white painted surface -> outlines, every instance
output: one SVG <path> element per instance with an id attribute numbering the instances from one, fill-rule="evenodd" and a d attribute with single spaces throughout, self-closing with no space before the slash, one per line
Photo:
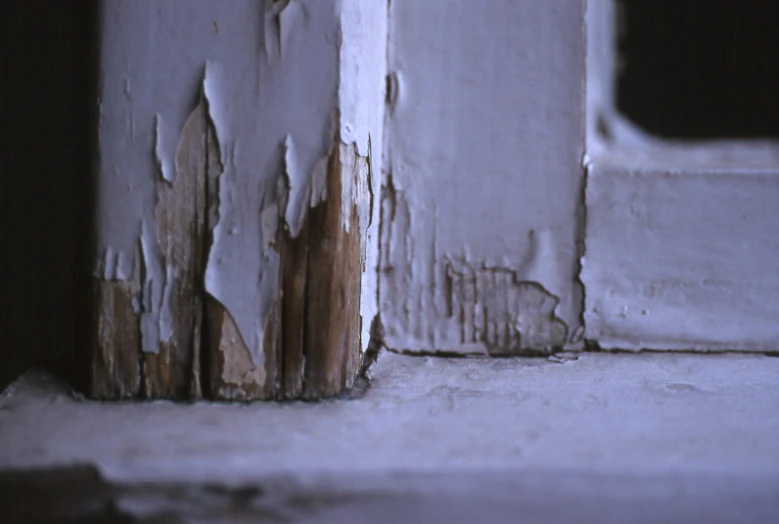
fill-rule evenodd
<path id="1" fill-rule="evenodd" d="M 483 316 L 496 331 L 513 331 L 516 311 L 499 302 L 513 299 L 505 291 L 533 282 L 553 296 L 543 299 L 544 304 L 560 301 L 553 313 L 543 310 L 546 317 L 558 316 L 566 325 L 568 345 L 580 325 L 582 294 L 576 278 L 578 272 L 584 135 L 583 94 L 585 55 L 584 1 L 491 0 L 477 5 L 467 0 L 391 1 L 389 70 L 392 76 L 387 132 L 386 165 L 392 184 L 383 199 L 380 307 L 390 347 L 414 350 L 485 351 L 480 334 L 490 327 L 478 324 Z M 451 272 L 463 275 L 464 289 L 451 285 Z"/>
<path id="2" fill-rule="evenodd" d="M 341 142 L 355 144 L 359 156 L 370 156 L 370 173 L 367 181 L 369 197 L 368 209 L 361 210 L 360 221 L 364 252 L 360 307 L 362 319 L 362 350 L 366 349 L 370 339 L 370 325 L 378 310 L 378 270 L 380 218 L 380 193 L 383 182 L 382 173 L 382 146 L 384 142 L 384 129 L 386 86 L 386 58 L 389 21 L 386 2 L 382 0 L 342 0 L 341 26 L 343 43 L 341 49 L 339 103 L 341 118 Z"/>
<path id="3" fill-rule="evenodd" d="M 100 28 L 102 37 L 99 144 L 97 277 L 131 279 L 136 248 L 141 238 L 146 281 L 139 304 L 143 306 L 144 350 L 156 352 L 164 312 L 163 291 L 166 280 L 166 264 L 157 242 L 154 221 L 156 185 L 175 177 L 174 157 L 181 129 L 203 93 L 217 134 L 223 170 L 219 178 L 219 218 L 207 267 L 205 289 L 227 307 L 255 361 L 259 365 L 265 318 L 276 296 L 278 254 L 270 247 L 262 211 L 275 205 L 279 177 L 287 175 L 293 192 L 289 216 L 293 233 L 308 205 L 312 177 L 332 149 L 333 125 L 340 126 L 343 143 L 354 144 L 361 155 L 369 155 L 369 143 L 373 143 L 372 186 L 378 189 L 382 135 L 387 14 L 384 1 L 316 0 L 211 2 L 207 1 L 127 2 L 104 0 Z M 378 206 L 376 202 L 372 219 L 361 222 L 372 259 L 363 279 L 365 345 L 369 323 L 376 310 L 376 275 L 374 271 L 378 228 Z"/>
<path id="4" fill-rule="evenodd" d="M 676 477 L 771 479 L 773 487 L 779 486 L 779 380 L 779 358 L 756 355 L 583 354 L 578 359 L 561 364 L 539 359 L 452 359 L 382 355 L 376 368 L 374 386 L 363 399 L 311 403 L 199 404 L 189 405 L 166 402 L 106 403 L 73 400 L 57 388 L 45 387 L 33 380 L 16 384 L 0 401 L 0 469 L 89 462 L 98 466 L 110 480 L 174 480 L 236 483 L 278 475 L 307 480 L 323 474 L 353 477 L 377 475 L 390 480 L 394 473 L 441 474 L 492 472 L 497 475 L 542 472 L 563 480 L 568 474 L 639 476 L 646 479 Z"/>
<path id="5" fill-rule="evenodd" d="M 587 253 L 583 263 L 582 279 L 586 286 L 585 335 L 606 348 L 639 349 L 753 350 L 774 351 L 779 345 L 779 305 L 775 299 L 779 294 L 779 169 L 662 167 L 638 161 L 610 165 L 607 159 L 596 159 L 588 168 Z"/>
<path id="6" fill-rule="evenodd" d="M 13 393 L 3 398 L 0 464 L 5 467 L 88 461 L 98 463 L 112 478 L 158 478 L 217 479 L 228 474 L 233 479 L 287 472 L 350 471 L 549 467 L 628 472 L 711 471 L 759 474 L 775 473 L 779 458 L 779 419 L 775 407 L 779 360 L 770 357 L 750 356 L 588 355 L 563 365 L 537 360 L 452 360 L 390 356 L 381 360 L 376 373 L 376 385 L 363 400 L 326 402 L 321 404 L 177 405 L 165 402 L 134 404 L 106 404 L 72 401 L 58 392 Z"/>
<path id="7" fill-rule="evenodd" d="M 618 67 L 616 40 L 618 20 L 614 0 L 590 0 L 588 10 L 588 117 L 586 213 L 586 249 L 581 278 L 585 288 L 585 337 L 598 342 L 602 347 L 623 349 L 775 351 L 779 344 L 779 307 L 776 298 L 779 287 L 779 150 L 777 143 L 748 141 L 673 142 L 648 135 L 623 118 L 616 107 L 614 89 Z"/>

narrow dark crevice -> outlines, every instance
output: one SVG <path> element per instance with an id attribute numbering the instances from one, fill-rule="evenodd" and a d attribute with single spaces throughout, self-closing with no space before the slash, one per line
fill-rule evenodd
<path id="1" fill-rule="evenodd" d="M 146 353 L 143 349 L 142 344 L 142 335 L 139 339 L 139 345 L 137 349 L 138 363 L 138 390 L 134 392 L 134 396 L 144 399 L 151 399 L 152 396 L 147 387 L 148 382 L 146 374 L 147 369 L 146 362 Z M 147 269 L 145 263 L 137 262 L 141 265 L 138 274 L 139 281 L 137 286 L 142 290 L 147 277 L 146 273 Z M 137 323 L 135 328 L 139 334 L 142 332 L 142 312 L 138 312 L 135 316 Z M 141 241 L 139 238 L 138 243 L 139 253 L 142 252 Z M 143 302 L 142 293 L 138 293 L 138 301 Z M 142 260 L 142 256 L 136 256 L 136 260 Z M 142 302 L 139 307 L 143 309 Z"/>
<path id="2" fill-rule="evenodd" d="M 642 348 L 637 350 L 618 348 L 603 348 L 596 340 L 590 339 L 585 339 L 583 351 L 589 353 L 614 354 L 626 354 L 630 355 L 643 354 L 659 354 L 671 356 L 674 355 L 691 355 L 700 356 L 729 354 L 745 356 L 762 355 L 770 357 L 779 357 L 779 351 L 747 351 L 732 349 L 725 349 L 703 350 L 688 349 L 672 350 L 653 348 Z"/>
<path id="3" fill-rule="evenodd" d="M 600 352 L 604 351 L 596 340 L 592 339 L 586 339 L 585 337 L 584 342 L 583 352 Z"/>
<path id="4" fill-rule="evenodd" d="M 2 226 L 0 243 L 3 247 L 0 289 L 2 303 L 0 315 L 0 389 L 5 386 L 31 366 L 42 366 L 65 378 L 82 392 L 89 388 L 90 343 L 88 326 L 90 322 L 92 216 L 94 193 L 92 176 L 96 78 L 95 57 L 97 2 L 83 0 L 78 2 L 3 2 L 0 16 L 4 34 L 1 64 L 4 89 L 2 175 Z"/>
<path id="5" fill-rule="evenodd" d="M 211 178 L 217 176 L 210 172 L 211 160 L 211 150 L 209 146 L 209 139 L 214 131 L 207 110 L 204 114 L 206 132 L 203 137 L 203 148 L 205 155 L 204 200 L 205 205 L 204 214 L 202 239 L 201 268 L 200 274 L 196 276 L 195 288 L 201 297 L 201 327 L 199 365 L 201 394 L 203 398 L 212 398 L 212 379 L 211 375 L 212 369 L 212 330 L 211 319 L 209 314 L 211 298 L 206 289 L 205 282 L 205 276 L 214 239 L 213 231 L 216 225 L 211 223 L 211 210 L 214 205 L 212 192 L 217 187 L 212 187 Z M 202 103 L 203 93 L 197 103 Z"/>
<path id="6" fill-rule="evenodd" d="M 415 357 L 429 357 L 452 358 L 501 358 L 490 356 L 485 353 L 448 351 L 444 350 L 436 350 L 432 351 L 428 350 L 414 350 L 404 349 L 386 348 L 388 352 L 400 355 Z"/>
<path id="7" fill-rule="evenodd" d="M 311 334 L 307 328 L 310 311 L 308 297 L 310 296 L 311 270 L 311 258 L 310 256 L 311 250 L 309 245 L 306 251 L 306 277 L 303 295 L 303 308 L 300 325 L 302 332 L 302 344 L 303 364 L 301 367 L 301 379 L 300 396 L 305 398 L 309 385 L 307 382 L 307 368 L 311 358 L 310 352 L 312 343 L 311 339 Z M 310 219 L 312 210 L 309 210 L 309 217 Z"/>

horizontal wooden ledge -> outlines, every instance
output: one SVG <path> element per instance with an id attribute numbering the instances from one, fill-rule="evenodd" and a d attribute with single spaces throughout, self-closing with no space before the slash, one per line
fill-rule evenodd
<path id="1" fill-rule="evenodd" d="M 659 168 L 639 162 L 623 165 L 595 160 L 588 166 L 586 196 L 586 254 L 582 261 L 582 280 L 585 286 L 585 336 L 606 348 L 634 349 L 775 351 L 779 344 L 779 304 L 776 300 L 779 290 L 779 165 L 769 169 Z"/>

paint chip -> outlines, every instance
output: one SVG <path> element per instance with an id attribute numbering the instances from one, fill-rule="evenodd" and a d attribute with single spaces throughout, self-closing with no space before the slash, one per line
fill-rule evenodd
<path id="1" fill-rule="evenodd" d="M 446 267 L 447 309 L 449 315 L 458 318 L 461 328 L 461 344 L 482 342 L 490 355 L 549 354 L 564 347 L 568 337 L 568 326 L 556 314 L 556 308 L 560 300 L 537 282 L 519 280 L 516 271 L 507 268 L 491 267 L 472 268 L 469 264 L 448 258 Z"/>
<path id="2" fill-rule="evenodd" d="M 170 160 L 166 160 L 162 145 L 163 139 L 163 125 L 161 116 L 159 114 L 155 114 L 155 149 L 154 151 L 156 163 L 161 177 L 166 182 L 171 183 L 174 181 L 175 171 L 170 164 Z"/>
<path id="3" fill-rule="evenodd" d="M 141 316 L 141 332 L 144 352 L 158 353 L 160 340 L 159 323 L 159 315 L 162 299 L 162 283 L 164 282 L 163 267 L 155 234 L 150 231 L 145 220 L 142 225 L 140 242 L 142 263 L 142 275 L 143 281 L 140 300 L 143 312 Z"/>
<path id="4" fill-rule="evenodd" d="M 280 179 L 279 183 L 278 198 L 280 202 L 286 201 L 286 208 L 284 212 L 284 219 L 291 237 L 297 237 L 303 225 L 306 213 L 307 198 L 310 187 L 307 174 L 302 172 L 297 158 L 295 144 L 291 135 L 287 134 L 284 141 L 284 174 L 286 178 L 286 183 Z"/>
<path id="5" fill-rule="evenodd" d="M 207 61 L 203 81 L 203 93 L 207 106 L 207 113 L 215 129 L 218 144 L 231 143 L 228 131 L 227 120 L 227 112 L 224 106 L 224 89 L 223 85 L 224 81 L 224 71 L 221 65 L 212 61 Z M 220 159 L 224 164 L 224 158 Z"/>

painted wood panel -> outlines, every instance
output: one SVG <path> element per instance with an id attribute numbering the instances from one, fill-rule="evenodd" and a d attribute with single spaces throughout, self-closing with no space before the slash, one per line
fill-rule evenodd
<path id="1" fill-rule="evenodd" d="M 556 348 L 579 346 L 581 331 L 582 289 L 577 279 L 582 236 L 583 186 L 585 32 L 584 1 L 493 0 L 477 3 L 466 0 L 401 1 L 390 2 L 390 27 L 387 136 L 382 210 L 380 308 L 389 346 L 398 350 L 474 352 L 505 355 L 532 352 L 548 353 Z"/>
<path id="2" fill-rule="evenodd" d="M 769 148 L 751 148 L 736 146 L 730 156 L 717 147 L 682 148 L 630 156 L 594 158 L 588 168 L 587 199 L 587 243 L 581 278 L 586 288 L 585 335 L 607 349 L 714 350 L 776 351 L 779 346 L 779 306 L 775 298 L 779 293 L 779 157 Z"/>

